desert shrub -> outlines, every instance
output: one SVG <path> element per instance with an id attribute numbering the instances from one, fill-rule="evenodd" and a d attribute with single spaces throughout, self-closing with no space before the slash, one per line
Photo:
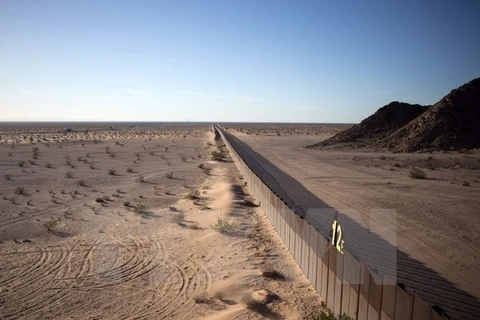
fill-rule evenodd
<path id="1" fill-rule="evenodd" d="M 141 213 L 146 211 L 150 208 L 147 205 L 143 204 L 139 204 L 136 206 L 135 207 L 134 211 L 137 213 Z"/>
<path id="2" fill-rule="evenodd" d="M 145 177 L 142 175 L 141 175 L 135 180 L 138 182 L 144 183 L 145 181 Z"/>
<path id="3" fill-rule="evenodd" d="M 115 169 L 112 168 L 108 170 L 108 174 L 111 175 L 116 175 L 117 173 Z"/>
<path id="4" fill-rule="evenodd" d="M 104 199 L 99 197 L 100 198 L 96 198 L 95 201 L 98 203 L 105 203 L 105 200 Z"/>
<path id="5" fill-rule="evenodd" d="M 468 181 L 464 181 L 462 184 L 462 186 L 466 186 L 467 187 L 471 186 L 470 182 Z"/>
<path id="6" fill-rule="evenodd" d="M 85 181 L 86 180 L 78 180 L 77 183 L 77 185 L 83 187 L 87 187 L 87 185 Z"/>
<path id="7" fill-rule="evenodd" d="M 171 179 L 173 179 L 174 173 L 173 172 L 169 172 L 165 174 L 166 178 Z"/>
<path id="8" fill-rule="evenodd" d="M 200 196 L 200 191 L 198 190 L 191 190 L 190 192 L 185 195 L 185 199 L 195 200 L 199 198 Z"/>
<path id="9" fill-rule="evenodd" d="M 66 172 L 65 173 L 65 177 L 68 178 L 73 178 L 73 172 L 72 171 L 68 171 Z"/>
<path id="10" fill-rule="evenodd" d="M 18 166 L 23 167 L 25 166 L 25 161 L 21 160 L 22 161 L 18 161 L 17 165 L 18 163 Z"/>
<path id="11" fill-rule="evenodd" d="M 52 229 L 56 227 L 58 223 L 58 220 L 56 220 L 52 219 L 44 223 L 44 227 L 50 232 L 52 231 Z"/>
<path id="12" fill-rule="evenodd" d="M 321 307 L 311 313 L 310 314 L 307 318 L 309 320 L 353 320 L 353 318 L 352 318 L 344 313 L 344 314 L 340 315 L 337 317 L 329 310 L 324 302 L 322 302 Z"/>
<path id="13" fill-rule="evenodd" d="M 123 206 L 128 207 L 132 206 L 130 205 L 132 204 L 128 201 L 125 201 L 123 204 Z"/>
<path id="14" fill-rule="evenodd" d="M 129 167 L 128 167 L 126 171 L 129 173 L 133 173 L 134 172 L 133 168 Z"/>
<path id="15" fill-rule="evenodd" d="M 217 161 L 222 161 L 224 159 L 225 155 L 226 154 L 222 151 L 213 151 L 212 150 L 211 155 L 212 160 Z"/>
<path id="16" fill-rule="evenodd" d="M 211 209 L 210 207 L 210 203 L 206 201 L 200 200 L 195 200 L 194 203 L 194 205 L 197 205 L 199 209 L 203 211 L 203 210 L 207 210 Z"/>
<path id="17" fill-rule="evenodd" d="M 219 216 L 213 224 L 211 225 L 212 229 L 213 229 L 223 234 L 223 233 L 227 233 L 234 230 L 236 228 L 236 224 L 228 217 L 224 216 L 223 217 Z"/>
<path id="18" fill-rule="evenodd" d="M 20 186 L 16 188 L 14 192 L 15 194 L 20 195 L 27 195 L 27 191 L 26 191 L 25 187 L 22 187 Z"/>
<path id="19" fill-rule="evenodd" d="M 262 276 L 266 278 L 277 280 L 286 280 L 286 277 L 280 272 L 271 268 L 267 268 L 262 270 Z"/>
<path id="20" fill-rule="evenodd" d="M 410 178 L 417 179 L 425 179 L 427 175 L 426 174 L 423 170 L 417 168 L 413 168 L 415 169 L 410 170 L 409 175 Z"/>

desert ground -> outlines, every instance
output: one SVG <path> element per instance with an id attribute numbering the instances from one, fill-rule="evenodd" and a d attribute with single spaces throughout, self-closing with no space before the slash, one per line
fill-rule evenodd
<path id="1" fill-rule="evenodd" d="M 290 125 L 282 125 L 254 126 L 245 124 L 230 127 L 230 131 L 260 154 L 299 182 L 328 205 L 349 216 L 364 227 L 369 228 L 368 222 L 374 209 L 392 209 L 396 211 L 396 224 L 397 232 L 396 243 L 392 243 L 411 257 L 421 262 L 461 289 L 478 299 L 480 295 L 480 257 L 478 249 L 480 245 L 480 153 L 477 149 L 469 152 L 397 153 L 369 150 L 311 150 L 304 147 L 331 137 L 335 130 L 341 131 L 346 128 L 338 125 L 317 125 L 317 131 L 306 125 L 293 130 Z M 416 179 L 409 177 L 412 168 L 418 168 L 426 173 L 426 179 Z M 322 132 L 322 127 L 330 128 Z M 359 214 L 352 215 L 352 210 Z"/>
<path id="2" fill-rule="evenodd" d="M 302 319 L 320 308 L 321 299 L 303 275 L 251 196 L 221 143 L 215 140 L 211 126 L 187 124 L 4 124 L 0 124 L 0 204 L 0 319 L 258 319 L 267 318 Z M 479 241 L 473 234 L 466 233 L 473 245 Z M 212 150 L 221 155 L 212 160 Z M 62 132 L 67 126 L 73 132 Z"/>

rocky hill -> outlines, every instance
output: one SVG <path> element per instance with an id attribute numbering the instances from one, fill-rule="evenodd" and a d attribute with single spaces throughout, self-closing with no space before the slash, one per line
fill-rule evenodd
<path id="1" fill-rule="evenodd" d="M 412 152 L 422 150 L 448 150 L 471 149 L 480 147 L 480 77 L 452 91 L 435 104 L 429 107 L 398 102 L 393 102 L 381 108 L 371 116 L 365 119 L 360 123 L 326 140 L 307 147 L 310 148 L 342 147 L 365 148 L 387 148 L 393 151 L 404 152 Z"/>

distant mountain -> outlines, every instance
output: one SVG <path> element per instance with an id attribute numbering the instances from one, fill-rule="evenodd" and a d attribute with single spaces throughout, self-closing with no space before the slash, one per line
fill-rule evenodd
<path id="1" fill-rule="evenodd" d="M 326 140 L 306 147 L 313 148 L 333 147 L 338 148 L 346 147 L 361 148 L 387 148 L 394 151 L 403 152 L 412 152 L 422 150 L 448 150 L 471 149 L 480 147 L 480 77 L 452 91 L 438 102 L 430 107 L 397 102 L 393 102 L 381 108 L 371 116 L 365 119 L 360 123 Z"/>

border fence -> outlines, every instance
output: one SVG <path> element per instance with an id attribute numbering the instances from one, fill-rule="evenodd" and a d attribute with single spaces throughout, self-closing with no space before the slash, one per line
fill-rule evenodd
<path id="1" fill-rule="evenodd" d="M 357 260 L 345 250 L 341 253 L 314 227 L 304 220 L 269 188 L 250 168 L 231 145 L 224 135 L 221 129 L 215 127 L 216 132 L 220 135 L 248 186 L 252 194 L 259 202 L 267 217 L 305 275 L 325 302 L 328 308 L 336 315 L 346 315 L 358 320 L 439 320 L 444 319 L 416 294 L 410 295 L 394 282 L 384 275 L 378 275 L 363 262 Z"/>

